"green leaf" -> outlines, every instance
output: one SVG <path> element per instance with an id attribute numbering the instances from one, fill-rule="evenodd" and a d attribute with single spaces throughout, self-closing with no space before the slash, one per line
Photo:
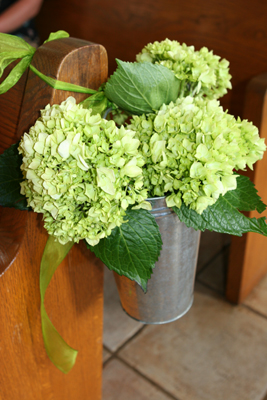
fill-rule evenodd
<path id="1" fill-rule="evenodd" d="M 149 211 L 141 210 L 126 210 L 126 216 L 127 222 L 116 228 L 112 231 L 111 235 L 103 239 L 95 246 L 86 245 L 94 252 L 97 257 L 101 259 L 108 268 L 135 281 L 146 291 L 147 281 L 151 276 L 154 265 L 160 254 L 162 243 L 161 237 L 158 226 L 154 218 Z"/>
<path id="2" fill-rule="evenodd" d="M 75 92 L 91 94 L 94 94 L 98 91 L 88 88 L 87 88 L 77 85 L 71 83 L 63 82 L 47 76 L 43 74 L 39 71 L 32 65 L 30 65 L 30 69 L 40 78 L 47 83 L 47 84 L 55 89 L 62 90 L 71 91 Z"/>
<path id="3" fill-rule="evenodd" d="M 16 84 L 23 74 L 30 64 L 33 56 L 32 54 L 21 59 L 19 63 L 13 68 L 9 74 L 0 85 L 0 94 L 2 94 L 6 92 Z"/>
<path id="4" fill-rule="evenodd" d="M 50 34 L 47 40 L 44 41 L 44 43 L 45 43 L 58 39 L 65 38 L 69 37 L 69 33 L 67 33 L 67 32 L 63 30 L 58 30 L 60 31 L 50 33 Z"/>
<path id="5" fill-rule="evenodd" d="M 174 73 L 164 66 L 150 63 L 130 63 L 117 60 L 118 67 L 105 86 L 105 93 L 108 99 L 115 103 L 122 109 L 134 114 L 138 114 L 149 113 L 159 109 L 163 104 L 168 104 L 172 101 L 177 100 L 180 82 L 175 76 Z"/>
<path id="6" fill-rule="evenodd" d="M 22 156 L 18 152 L 18 143 L 13 145 L 2 154 L 0 156 L 0 205 L 6 207 L 13 207 L 22 210 L 29 210 L 25 196 L 20 194 L 20 183 L 23 179 L 23 176 L 20 167 L 22 163 Z"/>
<path id="7" fill-rule="evenodd" d="M 237 176 L 237 190 L 232 190 L 227 193 L 227 196 L 232 205 L 240 211 L 249 211 L 256 210 L 261 214 L 266 208 L 266 206 L 258 195 L 258 192 L 253 184 L 248 177 L 241 175 Z"/>
<path id="8" fill-rule="evenodd" d="M 183 203 L 180 209 L 176 207 L 172 207 L 181 221 L 185 223 L 189 227 L 193 227 L 194 229 L 203 231 L 207 229 L 213 231 L 230 234 L 238 236 L 242 236 L 243 233 L 252 232 L 258 233 L 267 236 L 267 225 L 264 217 L 258 219 L 254 218 L 248 218 L 237 210 L 247 211 L 256 209 L 261 213 L 266 207 L 262 202 L 257 193 L 252 182 L 248 182 L 248 178 L 241 176 L 237 178 L 237 188 L 232 191 L 228 191 L 224 196 L 220 196 L 214 205 L 210 206 L 200 215 L 187 207 Z"/>
<path id="9" fill-rule="evenodd" d="M 92 109 L 92 115 L 101 114 L 102 114 L 105 109 L 107 108 L 108 104 L 108 100 L 104 93 L 101 91 L 100 91 L 80 102 L 81 105 L 82 103 L 83 108 L 90 109 Z"/>

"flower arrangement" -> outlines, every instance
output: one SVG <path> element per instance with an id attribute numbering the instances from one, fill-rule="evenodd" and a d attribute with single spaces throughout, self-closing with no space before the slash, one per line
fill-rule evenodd
<path id="1" fill-rule="evenodd" d="M 89 247 L 110 269 L 135 281 L 144 289 L 160 254 L 162 243 L 158 226 L 150 212 L 151 206 L 148 198 L 165 196 L 167 204 L 188 227 L 203 231 L 207 229 L 241 236 L 245 232 L 256 232 L 267 236 L 267 226 L 264 217 L 258 219 L 246 217 L 242 212 L 256 209 L 260 213 L 266 209 L 250 179 L 234 171 L 253 167 L 254 163 L 262 158 L 266 147 L 255 126 L 245 120 L 237 119 L 223 110 L 218 99 L 231 89 L 229 63 L 205 48 L 195 52 L 194 47 L 168 40 L 147 45 L 136 57 L 137 62 L 130 63 L 117 60 L 118 68 L 108 81 L 96 91 L 52 79 L 45 76 L 31 65 L 34 49 L 21 39 L 0 33 L 0 74 L 13 59 L 22 59 L 0 86 L 0 93 L 4 93 L 15 84 L 27 67 L 49 84 L 58 89 L 78 91 L 91 95 L 78 105 L 72 96 L 58 105 L 47 105 L 36 122 L 17 144 L 10 147 L 0 158 L 1 177 L 9 167 L 20 179 L 8 185 L 4 178 L 1 180 L 0 205 L 32 210 L 43 214 L 44 226 L 50 236 L 41 262 L 41 310 L 44 341 L 47 353 L 56 366 L 64 372 L 68 372 L 75 362 L 77 352 L 67 345 L 55 330 L 45 311 L 43 303 L 48 280 L 46 274 L 49 262 L 53 271 L 74 244 L 84 239 Z M 67 368 L 53 352 L 50 339 L 51 328 L 53 339 L 59 338 L 62 353 L 68 353 L 69 360 Z M 48 41 L 68 36 L 66 32 L 60 31 L 50 35 Z M 56 249 L 58 256 L 54 261 L 49 255 Z"/>

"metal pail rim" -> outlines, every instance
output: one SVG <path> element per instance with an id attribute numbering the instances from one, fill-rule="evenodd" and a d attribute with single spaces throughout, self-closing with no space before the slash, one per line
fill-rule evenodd
<path id="1" fill-rule="evenodd" d="M 146 201 L 149 201 L 152 206 L 152 210 L 149 211 L 156 217 L 159 216 L 163 217 L 162 216 L 170 214 L 175 214 L 172 208 L 167 206 L 166 201 L 166 197 L 164 196 L 159 197 L 147 198 Z"/>

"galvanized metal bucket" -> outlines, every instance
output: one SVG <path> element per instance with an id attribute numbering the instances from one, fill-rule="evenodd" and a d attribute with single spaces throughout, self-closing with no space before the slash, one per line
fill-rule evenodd
<path id="1" fill-rule="evenodd" d="M 122 307 L 127 314 L 133 318 L 146 324 L 161 324 L 171 322 L 183 316 L 190 308 L 193 302 L 193 295 L 195 275 L 200 237 L 200 232 L 188 227 L 178 219 L 178 217 L 171 208 L 168 208 L 164 197 L 148 199 L 152 205 L 152 213 L 156 220 L 162 237 L 163 245 L 160 257 L 154 268 L 152 276 L 148 282 L 147 293 L 143 292 L 139 285 L 124 276 L 120 276 L 114 273 Z"/>

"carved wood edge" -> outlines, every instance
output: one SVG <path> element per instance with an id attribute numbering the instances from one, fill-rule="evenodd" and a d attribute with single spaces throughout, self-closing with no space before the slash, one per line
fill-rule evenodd
<path id="1" fill-rule="evenodd" d="M 103 72 L 98 82 L 92 82 L 92 89 L 97 89 L 107 77 L 107 60 L 106 51 L 103 46 L 78 39 L 72 38 L 66 38 L 46 43 L 36 50 L 32 64 L 43 73 L 56 79 L 65 75 L 69 71 L 64 71 L 68 62 L 68 58 L 72 58 L 74 51 L 79 56 L 80 52 L 81 63 L 90 61 L 83 59 L 85 53 L 90 55 L 90 49 L 94 48 L 94 54 L 96 48 L 98 49 L 99 59 L 103 66 Z M 60 102 L 67 98 L 70 94 L 74 95 L 77 101 L 81 101 L 89 95 L 83 94 L 65 92 L 60 90 L 56 90 L 49 86 L 31 71 L 29 71 L 23 98 L 16 136 L 18 141 L 23 133 L 28 131 L 40 115 L 40 109 L 43 109 L 48 103 L 53 104 Z M 17 256 L 19 249 L 24 238 L 28 217 L 28 212 L 9 208 L 0 208 L 0 276 L 9 268 Z M 74 80 L 72 83 L 81 84 L 76 82 L 77 77 L 66 76 L 66 81 Z M 84 71 L 81 71 L 80 77 L 82 81 L 90 81 L 90 77 L 84 78 Z"/>
<path id="2" fill-rule="evenodd" d="M 28 74 L 28 68 L 19 80 L 15 86 L 5 93 L 0 95 L 0 106 L 1 104 L 0 113 L 1 116 L 0 121 L 0 155 L 8 148 L 13 144 L 17 142 L 16 133 L 19 120 L 20 111 L 22 103 L 23 95 L 26 85 L 27 78 Z M 18 64 L 18 60 L 10 64 L 5 70 L 0 80 L 1 84 L 9 74 L 14 67 Z M 9 117 L 11 114 L 12 118 Z"/>
<path id="3" fill-rule="evenodd" d="M 259 267 L 254 273 L 253 280 L 247 278 L 249 266 L 247 259 L 249 242 L 253 236 L 258 234 L 248 233 L 240 237 L 232 236 L 232 241 L 229 258 L 226 292 L 226 298 L 231 302 L 237 304 L 242 303 L 254 287 L 266 273 L 266 266 Z M 265 139 L 267 145 L 267 72 L 256 76 L 250 80 L 247 86 L 245 98 L 243 117 L 257 126 L 261 137 Z M 259 181 L 259 176 L 266 163 L 267 154 L 265 154 L 264 159 L 259 161 L 255 166 L 253 171 L 249 169 L 245 172 L 241 171 L 242 174 L 248 176 L 254 183 L 260 195 L 266 204 L 267 199 L 262 192 L 262 182 Z M 250 217 L 261 217 L 265 214 L 259 214 L 253 210 L 253 212 L 243 213 Z"/>
<path id="4" fill-rule="evenodd" d="M 9 268 L 16 257 L 23 239 L 26 228 L 27 220 L 27 211 L 21 211 L 19 210 L 1 207 L 0 210 L 0 278 L 8 268 Z"/>
<path id="5" fill-rule="evenodd" d="M 39 71 L 48 76 L 53 78 L 62 80 L 65 74 L 64 81 L 77 84 L 77 78 L 72 74 L 68 74 L 69 58 L 73 64 L 73 53 L 76 53 L 77 59 L 81 53 L 80 62 L 89 62 L 89 60 L 85 60 L 85 55 L 90 53 L 90 49 L 97 48 L 99 53 L 99 59 L 106 57 L 106 49 L 101 45 L 74 38 L 63 38 L 65 39 L 56 40 L 46 43 L 38 48 L 33 58 L 32 63 Z M 17 137 L 20 138 L 23 133 L 29 130 L 29 128 L 37 119 L 40 115 L 39 110 L 45 107 L 47 103 L 53 104 L 61 102 L 71 95 L 79 102 L 89 96 L 86 94 L 76 93 L 53 89 L 38 77 L 30 70 L 29 74 L 22 106 L 21 110 L 20 121 L 18 126 Z M 84 77 L 84 73 L 77 64 L 77 73 L 79 73 L 82 81 L 89 81 L 88 76 Z M 99 79 L 99 85 L 96 87 L 94 82 L 92 89 L 97 89 L 106 78 L 104 72 L 102 82 Z M 29 106 L 34 100 L 34 107 Z M 107 60 L 105 68 L 107 71 Z M 85 83 L 80 86 L 86 86 L 86 82 Z"/>

